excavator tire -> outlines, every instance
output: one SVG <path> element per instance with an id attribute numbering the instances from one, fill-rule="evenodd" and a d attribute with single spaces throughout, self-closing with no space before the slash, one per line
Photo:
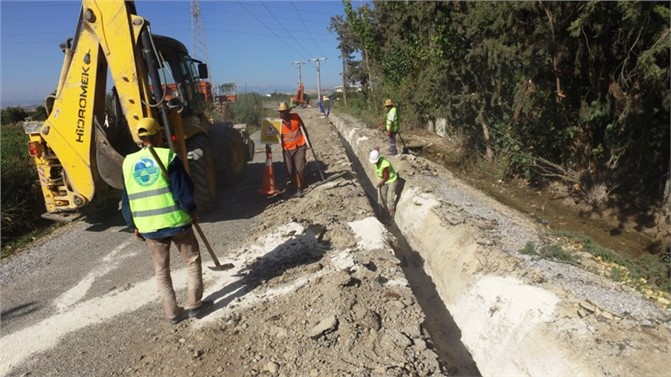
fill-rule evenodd
<path id="1" fill-rule="evenodd" d="M 198 212 L 204 213 L 208 210 L 213 208 L 216 200 L 216 193 L 214 181 L 214 177 L 208 173 L 208 167 L 212 165 L 212 151 L 206 134 L 197 134 L 186 140 L 187 155 L 190 177 L 194 184 L 195 188 L 194 198 L 198 208 Z"/>
<path id="2" fill-rule="evenodd" d="M 222 187 L 231 186 L 235 185 L 243 180 L 246 172 L 247 162 L 246 146 L 241 133 L 229 124 L 221 123 L 216 123 L 210 127 L 209 134 L 213 152 L 213 157 L 217 179 L 217 183 Z"/>

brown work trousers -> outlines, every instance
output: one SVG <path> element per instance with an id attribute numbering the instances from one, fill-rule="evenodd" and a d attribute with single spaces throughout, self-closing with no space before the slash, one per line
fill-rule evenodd
<path id="1" fill-rule="evenodd" d="M 382 208 L 387 210 L 388 213 L 392 218 L 395 214 L 395 210 L 397 198 L 398 197 L 397 192 L 398 180 L 393 182 L 384 184 L 379 188 L 378 203 Z"/>
<path id="2" fill-rule="evenodd" d="M 289 178 L 293 179 L 294 174 L 298 174 L 302 175 L 305 170 L 305 166 L 307 165 L 307 160 L 306 156 L 307 146 L 303 145 L 295 149 L 288 150 L 284 150 L 284 163 L 287 169 L 287 174 Z"/>
<path id="3" fill-rule="evenodd" d="M 198 243 L 192 228 L 189 228 L 183 232 L 171 237 L 156 239 L 146 239 L 147 244 L 151 253 L 152 260 L 159 292 L 161 296 L 163 308 L 168 319 L 172 319 L 178 317 L 182 309 L 177 304 L 175 292 L 173 287 L 170 269 L 170 251 L 171 243 L 175 244 L 180 254 L 182 260 L 187 268 L 187 282 L 186 309 L 194 309 L 200 307 L 203 294 L 203 288 L 201 258 Z"/>
<path id="4" fill-rule="evenodd" d="M 306 155 L 307 146 L 304 145 L 291 150 L 283 150 L 284 161 L 288 177 L 297 187 L 298 189 L 302 189 L 304 185 L 303 178 L 305 169 L 307 164 Z"/>

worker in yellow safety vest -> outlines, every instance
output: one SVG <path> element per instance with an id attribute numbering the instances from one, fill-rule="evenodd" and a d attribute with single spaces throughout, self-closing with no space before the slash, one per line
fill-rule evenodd
<path id="1" fill-rule="evenodd" d="M 387 111 L 385 123 L 385 132 L 387 133 L 389 140 L 389 154 L 393 156 L 394 155 L 398 154 L 396 143 L 396 135 L 399 130 L 399 121 L 398 112 L 396 107 L 391 99 L 385 99 L 384 104 Z"/>
<path id="2" fill-rule="evenodd" d="M 147 243 L 151 256 L 165 315 L 172 324 L 176 324 L 186 317 L 199 317 L 203 310 L 212 306 L 213 301 L 202 301 L 203 291 L 201 257 L 198 243 L 192 228 L 192 222 L 198 221 L 197 208 L 193 197 L 194 185 L 176 154 L 170 149 L 158 147 L 163 144 L 162 128 L 154 118 L 143 118 L 137 123 L 136 130 L 144 148 L 126 156 L 123 162 L 123 174 L 122 213 L 129 227 L 133 229 L 136 236 Z M 170 245 L 174 242 L 187 269 L 187 290 L 185 310 L 177 305 L 170 272 Z"/>
<path id="3" fill-rule="evenodd" d="M 394 168 L 388 160 L 380 155 L 379 149 L 376 148 L 370 152 L 369 159 L 370 163 L 374 164 L 378 180 L 375 185 L 378 189 L 378 203 L 383 210 L 386 211 L 390 218 L 394 218 L 397 196 L 397 187 L 398 175 Z"/>

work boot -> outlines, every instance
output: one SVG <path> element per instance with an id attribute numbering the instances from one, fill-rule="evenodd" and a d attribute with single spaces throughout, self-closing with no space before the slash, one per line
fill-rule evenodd
<path id="1" fill-rule="evenodd" d="M 304 193 L 302 189 L 298 189 L 295 194 L 295 197 L 302 198 L 304 195 Z"/>
<path id="2" fill-rule="evenodd" d="M 168 320 L 173 325 L 175 325 L 179 323 L 184 319 L 185 319 L 185 312 L 184 310 L 180 308 L 180 310 L 177 316 Z"/>
<path id="3" fill-rule="evenodd" d="M 197 308 L 187 310 L 188 316 L 190 318 L 201 318 L 209 309 L 213 307 L 213 303 L 214 304 L 212 300 L 204 300 L 202 301 L 201 302 L 201 306 Z"/>

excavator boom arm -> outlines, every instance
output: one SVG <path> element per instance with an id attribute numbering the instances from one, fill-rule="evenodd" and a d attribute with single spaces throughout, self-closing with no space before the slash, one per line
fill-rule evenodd
<path id="1" fill-rule="evenodd" d="M 64 51 L 66 56 L 52 109 L 48 118 L 39 129 L 39 133 L 29 133 L 30 143 L 37 145 L 34 156 L 48 213 L 75 210 L 91 202 L 96 194 L 96 188 L 103 186 L 96 164 L 96 136 L 101 137 L 103 133 L 96 132 L 96 127 L 104 127 L 105 94 L 108 69 L 119 96 L 119 101 L 128 125 L 132 125 L 151 112 L 147 106 L 148 86 L 139 43 L 141 33 L 146 30 L 147 22 L 135 14 L 133 2 L 101 0 L 83 0 L 81 14 L 75 37 L 70 46 L 66 45 Z M 140 140 L 131 132 L 135 141 Z"/>

